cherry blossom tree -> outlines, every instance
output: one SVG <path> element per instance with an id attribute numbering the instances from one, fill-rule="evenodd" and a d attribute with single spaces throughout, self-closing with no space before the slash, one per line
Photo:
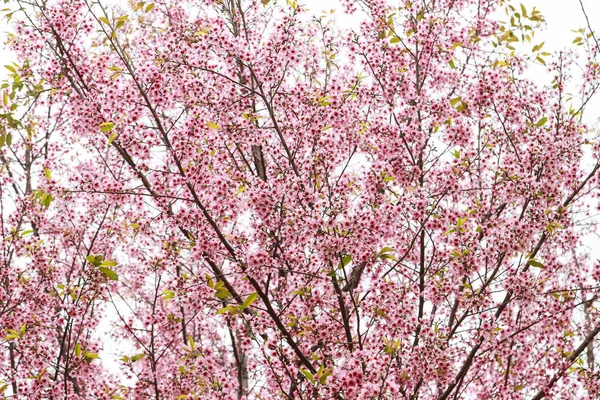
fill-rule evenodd
<path id="1" fill-rule="evenodd" d="M 583 123 L 584 108 L 600 86 L 599 45 L 590 26 L 575 33 L 574 50 L 548 54 L 534 34 L 545 23 L 540 11 L 501 0 L 344 0 L 338 9 L 316 14 L 300 2 L 276 0 L 137 1 L 112 5 L 102 0 L 10 0 L 3 14 L 17 32 L 7 40 L 20 62 L 6 66 L 10 77 L 2 86 L 0 138 L 0 329 L 0 392 L 9 399 L 571 399 L 598 398 L 600 391 L 598 356 L 600 262 L 583 244 L 595 231 L 600 162 L 600 143 L 594 129 Z M 359 16 L 360 23 L 348 30 L 335 24 L 337 14 Z M 525 77 L 529 71 L 543 71 L 549 79 L 545 86 Z M 102 351 L 111 342 L 119 343 L 119 355 Z"/>

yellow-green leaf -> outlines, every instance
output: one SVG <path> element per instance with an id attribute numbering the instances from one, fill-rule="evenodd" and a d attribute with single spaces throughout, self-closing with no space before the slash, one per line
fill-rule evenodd
<path id="1" fill-rule="evenodd" d="M 249 294 L 242 304 L 242 309 L 245 309 L 255 302 L 258 297 L 257 293 L 255 292 L 250 294 Z"/>
<path id="2" fill-rule="evenodd" d="M 238 311 L 238 309 L 234 306 L 229 305 L 220 309 L 215 313 L 218 314 L 224 314 L 228 312 L 229 312 L 232 314 L 236 314 Z"/>
<path id="3" fill-rule="evenodd" d="M 98 354 L 85 351 L 83 351 L 83 355 L 85 360 L 89 362 L 94 359 L 98 359 L 100 358 L 98 355 Z"/>
<path id="4" fill-rule="evenodd" d="M 461 98 L 459 97 L 455 97 L 457 98 L 450 99 L 450 103 L 453 107 L 460 103 L 461 102 Z"/>
<path id="5" fill-rule="evenodd" d="M 343 256 L 341 262 L 339 266 L 339 268 L 343 268 L 344 267 L 350 263 L 352 259 L 352 256 L 349 254 Z"/>
<path id="6" fill-rule="evenodd" d="M 225 299 L 231 296 L 231 293 L 225 288 L 220 288 L 216 290 L 215 296 L 220 299 Z"/>
<path id="7" fill-rule="evenodd" d="M 536 52 L 540 50 L 544 46 L 545 42 L 543 42 L 539 44 L 534 46 L 532 50 L 532 52 Z"/>
<path id="8" fill-rule="evenodd" d="M 117 135 L 117 134 L 113 132 L 114 133 L 111 133 L 107 141 L 107 146 L 110 146 L 115 139 Z"/>
<path id="9" fill-rule="evenodd" d="M 102 132 L 107 132 L 111 131 L 114 127 L 114 123 L 112 122 L 104 122 L 99 125 L 101 133 Z"/>
<path id="10" fill-rule="evenodd" d="M 315 383 L 315 380 L 312 373 L 310 371 L 301 369 L 299 371 L 301 372 L 303 376 L 313 384 Z"/>
<path id="11" fill-rule="evenodd" d="M 545 125 L 548 120 L 548 118 L 546 117 L 544 117 L 540 119 L 536 124 L 537 127 L 541 127 L 541 126 Z"/>
<path id="12" fill-rule="evenodd" d="M 545 268 L 544 264 L 535 259 L 529 259 L 527 262 L 527 264 L 533 267 L 537 268 L 541 268 L 541 269 Z"/>
<path id="13" fill-rule="evenodd" d="M 105 260 L 100 263 L 100 266 L 105 267 L 112 267 L 117 265 L 117 262 L 113 260 Z"/>
<path id="14" fill-rule="evenodd" d="M 119 280 L 118 276 L 116 272 L 108 268 L 104 267 L 99 267 L 99 271 L 104 275 L 110 279 L 110 280 L 117 281 Z"/>

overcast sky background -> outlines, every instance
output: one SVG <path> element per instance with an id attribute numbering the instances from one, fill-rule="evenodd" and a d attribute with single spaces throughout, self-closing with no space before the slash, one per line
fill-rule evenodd
<path id="1" fill-rule="evenodd" d="M 572 43 L 577 35 L 571 31 L 587 26 L 585 18 L 578 0 L 521 0 L 529 12 L 535 6 L 546 17 L 547 25 L 543 31 L 538 31 L 532 44 L 527 46 L 529 51 L 534 44 L 545 42 L 544 50 L 552 53 L 567 48 L 575 48 Z M 298 0 L 298 3 L 306 4 L 311 11 L 320 16 L 322 9 L 329 10 L 333 8 L 340 10 L 333 15 L 339 26 L 346 27 L 355 27 L 360 16 L 344 17 L 337 0 Z M 0 82 L 6 78 L 8 70 L 2 66 L 14 62 L 14 56 L 5 47 L 6 33 L 11 29 L 4 18 L 0 22 Z M 105 348 L 100 354 L 103 363 L 110 368 L 118 368 L 117 358 L 124 350 L 116 343 L 105 343 Z M 593 29 L 600 31 L 600 0 L 583 0 L 584 6 L 589 17 Z M 600 116 L 600 95 L 588 105 L 584 119 L 591 127 L 597 127 Z M 528 73 L 529 77 L 540 84 L 549 83 L 551 76 L 545 73 L 544 67 L 533 67 Z M 2 7 L 16 8 L 15 2 L 10 2 Z M 103 324 L 106 333 L 110 330 L 109 324 Z M 511 4 L 519 7 L 519 1 L 515 1 Z M 114 0 L 103 0 L 103 3 L 116 1 Z M 127 0 L 116 0 L 124 2 Z M 573 71 L 575 77 L 577 72 Z M 590 243 L 590 247 L 594 246 Z"/>
<path id="2" fill-rule="evenodd" d="M 543 31 L 537 31 L 533 45 L 543 41 L 545 42 L 544 50 L 551 52 L 574 46 L 572 42 L 577 35 L 572 31 L 586 26 L 585 18 L 578 0 L 521 0 L 529 12 L 535 6 L 546 17 L 547 25 Z M 11 28 L 4 18 L 0 22 L 0 65 L 2 66 L 14 61 L 14 56 L 4 46 L 6 34 Z M 600 0 L 582 0 L 593 29 L 600 31 Z M 305 3 L 314 14 L 320 14 L 321 10 L 334 8 L 341 11 L 338 0 L 298 0 L 298 3 Z M 598 99 L 587 108 L 586 122 L 595 123 L 600 116 L 600 99 Z M 339 26 L 348 27 L 356 26 L 359 16 L 346 17 L 339 11 L 334 15 Z M 546 83 L 548 77 L 541 68 L 533 68 L 529 75 L 540 83 Z M 4 67 L 0 67 L 0 81 L 6 78 L 7 71 Z M 16 3 L 10 2 L 3 7 L 16 8 Z M 520 1 L 513 1 L 514 6 L 518 7 Z M 104 0 L 103 3 L 116 1 L 114 0 Z M 127 0 L 115 0 L 123 3 Z"/>

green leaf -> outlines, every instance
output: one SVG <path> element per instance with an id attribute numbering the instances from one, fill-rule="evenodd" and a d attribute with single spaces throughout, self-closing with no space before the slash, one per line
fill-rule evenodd
<path id="1" fill-rule="evenodd" d="M 111 131 L 114 127 L 114 123 L 112 122 L 104 122 L 99 125 L 101 133 L 102 132 L 107 132 Z"/>
<path id="2" fill-rule="evenodd" d="M 352 258 L 353 257 L 349 254 L 347 254 L 343 256 L 340 264 L 339 267 L 342 268 L 346 266 L 351 262 Z"/>
<path id="3" fill-rule="evenodd" d="M 4 67 L 13 73 L 16 73 L 16 69 L 12 66 L 8 65 L 5 65 Z"/>
<path id="4" fill-rule="evenodd" d="M 548 120 L 548 118 L 546 117 L 542 117 L 535 125 L 538 127 L 540 127 L 544 125 L 545 125 Z"/>
<path id="5" fill-rule="evenodd" d="M 123 16 L 117 19 L 116 29 L 123 27 L 128 18 L 128 16 Z"/>
<path id="6" fill-rule="evenodd" d="M 385 259 L 394 261 L 398 261 L 394 255 L 389 253 L 394 253 L 397 251 L 396 250 L 390 247 L 385 247 L 379 251 L 379 256 L 381 259 Z"/>
<path id="7" fill-rule="evenodd" d="M 390 247 L 385 247 L 381 249 L 379 253 L 381 254 L 395 252 L 395 249 L 394 249 Z"/>
<path id="8" fill-rule="evenodd" d="M 541 268 L 542 269 L 546 267 L 540 262 L 534 259 L 529 259 L 527 262 L 527 264 L 533 267 L 537 268 Z"/>
<path id="9" fill-rule="evenodd" d="M 258 295 L 255 291 L 254 293 L 249 294 L 244 301 L 241 308 L 244 309 L 248 308 L 251 304 L 255 302 L 258 297 Z"/>
<path id="10" fill-rule="evenodd" d="M 213 129 L 220 129 L 220 126 L 217 124 L 213 122 L 207 122 L 206 125 L 206 127 Z"/>
<path id="11" fill-rule="evenodd" d="M 312 373 L 310 371 L 301 369 L 299 371 L 305 376 L 307 380 L 309 380 L 313 385 L 315 382 L 315 380 Z"/>
<path id="12" fill-rule="evenodd" d="M 41 204 L 48 208 L 53 200 L 53 196 L 50 194 L 44 194 L 44 195 L 42 198 Z"/>
<path id="13" fill-rule="evenodd" d="M 79 357 L 81 354 L 81 345 L 78 343 L 76 343 L 74 347 L 74 352 L 76 357 Z"/>
<path id="14" fill-rule="evenodd" d="M 85 360 L 89 362 L 93 360 L 93 359 L 97 359 L 101 358 L 98 356 L 98 354 L 85 351 L 83 351 L 83 356 Z"/>
<path id="15" fill-rule="evenodd" d="M 146 5 L 145 12 L 149 12 L 150 11 L 154 8 L 154 4 L 153 3 L 149 4 L 147 7 Z"/>
<path id="16" fill-rule="evenodd" d="M 214 282 L 211 276 L 207 274 L 206 273 L 206 278 L 208 286 L 212 289 L 214 289 Z"/>
<path id="17" fill-rule="evenodd" d="M 325 385 L 328 377 L 329 376 L 333 373 L 332 372 L 329 368 L 328 370 L 326 370 L 321 374 L 319 378 L 319 382 L 321 385 Z"/>
<path id="18" fill-rule="evenodd" d="M 97 258 L 97 257 L 98 256 L 90 255 L 86 257 L 86 261 L 87 261 L 95 266 L 99 266 L 102 260 Z"/>
<path id="19" fill-rule="evenodd" d="M 117 265 L 117 262 L 113 260 L 105 260 L 100 263 L 100 266 L 105 267 L 112 267 Z"/>
<path id="20" fill-rule="evenodd" d="M 295 290 L 291 292 L 292 294 L 300 296 L 304 296 L 306 294 L 303 289 L 299 289 L 301 290 Z"/>
<path id="21" fill-rule="evenodd" d="M 140 353 L 142 354 L 135 355 L 130 358 L 132 363 L 140 360 L 144 358 L 146 355 L 144 353 Z"/>
<path id="22" fill-rule="evenodd" d="M 34 379 L 39 380 L 46 374 L 47 370 L 47 368 L 43 368 L 38 374 L 34 374 L 32 371 L 31 375 L 29 375 L 28 379 Z"/>
<path id="23" fill-rule="evenodd" d="M 99 271 L 104 275 L 110 279 L 110 280 L 117 281 L 119 280 L 118 276 L 115 271 L 112 270 L 108 268 L 103 267 L 99 267 Z"/>
<path id="24" fill-rule="evenodd" d="M 21 329 L 22 330 L 18 331 L 11 329 L 7 329 L 6 331 L 8 335 L 4 337 L 4 340 L 10 340 L 14 339 L 21 338 L 23 337 L 25 332 Z"/>
<path id="25" fill-rule="evenodd" d="M 218 314 L 224 314 L 229 312 L 230 313 L 233 315 L 237 314 L 239 311 L 237 307 L 230 305 L 220 309 L 215 313 Z"/>
<path id="26" fill-rule="evenodd" d="M 110 25 L 110 21 L 105 17 L 101 17 L 97 19 L 99 19 L 99 21 L 100 21 L 106 24 L 106 25 Z"/>
<path id="27" fill-rule="evenodd" d="M 214 287 L 215 290 L 217 290 L 223 287 L 224 287 L 224 282 L 222 281 L 217 281 L 217 282 Z"/>
<path id="28" fill-rule="evenodd" d="M 215 296 L 220 299 L 226 299 L 231 296 L 231 293 L 225 288 L 221 287 L 217 289 L 215 293 Z"/>

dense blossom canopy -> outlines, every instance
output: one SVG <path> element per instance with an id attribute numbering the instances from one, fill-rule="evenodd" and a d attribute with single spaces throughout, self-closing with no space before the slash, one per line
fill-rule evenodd
<path id="1" fill-rule="evenodd" d="M 600 265 L 582 244 L 594 232 L 600 165 L 600 143 L 594 131 L 581 122 L 585 106 L 600 84 L 597 37 L 587 28 L 575 33 L 575 46 L 582 51 L 575 70 L 573 52 L 547 54 L 534 35 L 544 21 L 541 12 L 501 0 L 346 0 L 335 10 L 324 12 L 290 0 L 158 0 L 115 5 L 91 0 L 10 0 L 4 13 L 17 32 L 7 40 L 20 62 L 6 66 L 10 79 L 1 88 L 0 121 L 0 392 L 10 399 L 537 399 L 597 399 L 600 393 L 598 356 Z M 548 74 L 547 87 L 523 77 L 533 67 Z M 362 23 L 341 30 L 334 21 L 349 15 Z M 573 74 L 583 77 L 576 93 L 569 94 Z M 118 355 L 105 349 L 116 342 Z"/>

